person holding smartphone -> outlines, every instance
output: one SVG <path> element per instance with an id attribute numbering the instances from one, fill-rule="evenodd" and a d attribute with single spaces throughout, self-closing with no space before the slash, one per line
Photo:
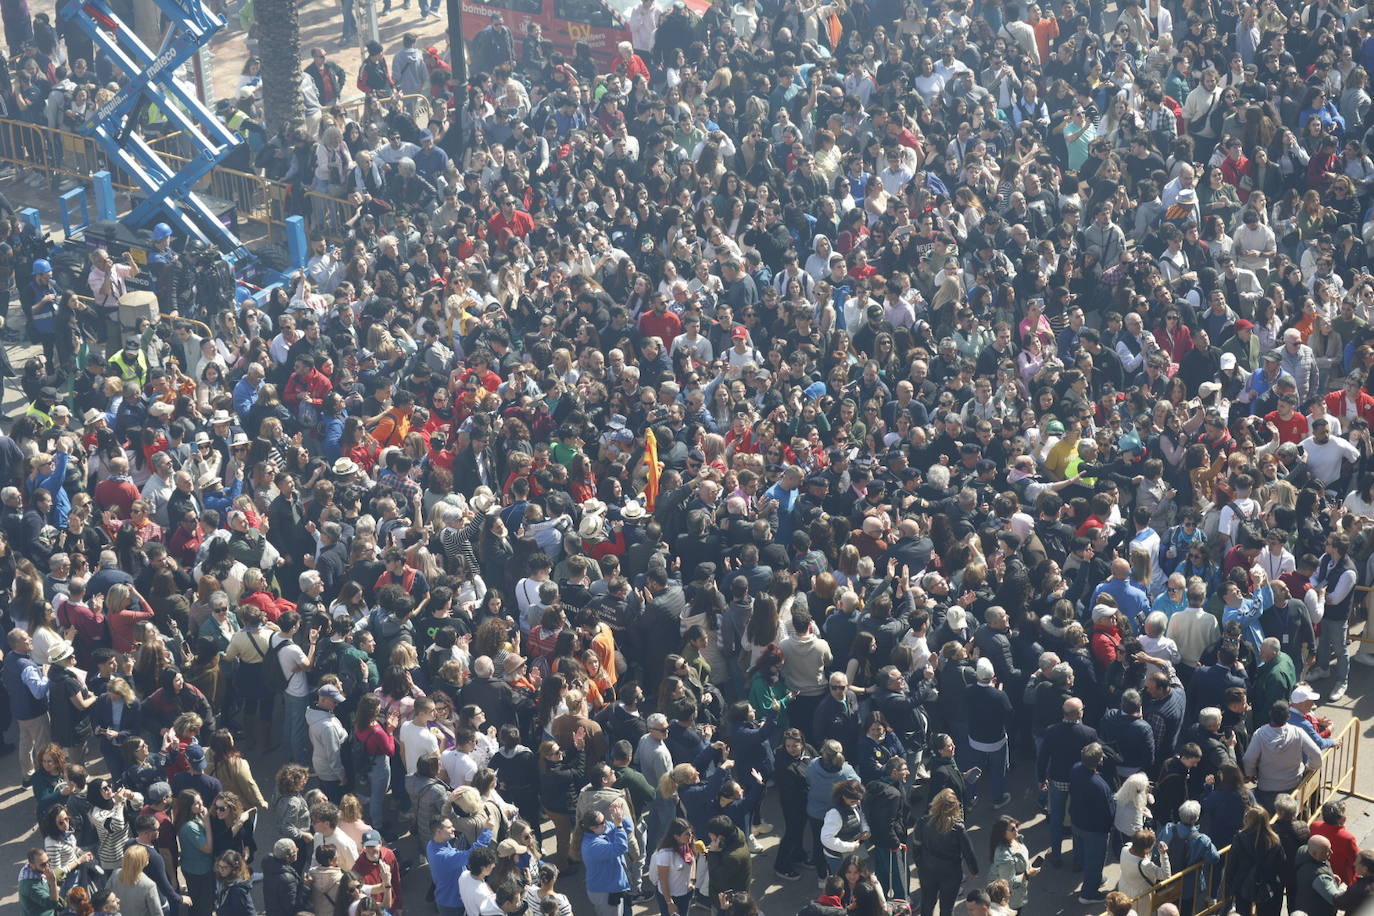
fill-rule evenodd
<path id="1" fill-rule="evenodd" d="M 1043 857 L 1037 857 L 1036 862 L 1031 862 L 1019 830 L 1019 820 L 1003 814 L 994 823 L 990 832 L 990 850 L 991 862 L 989 872 L 989 881 L 1005 880 L 1010 888 L 1010 906 L 1013 911 L 1018 911 L 1025 907 L 1029 898 L 1029 880 L 1040 873 Z"/>

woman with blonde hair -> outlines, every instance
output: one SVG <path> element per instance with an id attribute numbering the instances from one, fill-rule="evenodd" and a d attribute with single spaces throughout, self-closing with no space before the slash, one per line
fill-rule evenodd
<path id="1" fill-rule="evenodd" d="M 136 843 L 124 850 L 120 867 L 111 875 L 109 887 L 119 898 L 121 916 L 163 916 L 162 904 L 157 887 L 153 880 L 144 873 L 149 863 L 147 847 Z"/>
<path id="2" fill-rule="evenodd" d="M 363 819 L 362 804 L 358 796 L 352 793 L 346 793 L 339 802 L 339 819 L 338 828 L 351 838 L 359 849 L 363 848 L 363 834 L 373 828 Z"/>
<path id="3" fill-rule="evenodd" d="M 944 788 L 932 799 L 927 817 L 919 822 L 914 848 L 922 892 L 921 899 L 921 916 L 933 916 L 938 901 L 941 916 L 952 916 L 957 895 L 965 873 L 977 874 L 979 870 L 977 859 L 963 821 L 963 810 L 952 788 Z"/>
<path id="4" fill-rule="evenodd" d="M 661 775 L 656 786 L 656 796 L 649 806 L 646 819 L 646 835 L 651 838 L 656 836 L 662 838 L 671 823 L 676 819 L 684 817 L 685 811 L 679 792 L 686 787 L 700 783 L 700 774 L 691 764 L 683 763 L 675 766 Z M 665 731 L 667 726 L 666 720 L 662 727 Z"/>
<path id="5" fill-rule="evenodd" d="M 1148 805 L 1154 801 L 1149 792 L 1149 778 L 1145 772 L 1137 772 L 1126 778 L 1115 794 L 1116 810 L 1114 825 L 1117 832 L 1129 842 L 1130 838 L 1143 827 L 1145 818 L 1149 813 Z"/>

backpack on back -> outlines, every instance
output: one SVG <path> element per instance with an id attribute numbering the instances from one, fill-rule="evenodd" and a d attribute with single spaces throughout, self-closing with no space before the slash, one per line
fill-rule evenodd
<path id="1" fill-rule="evenodd" d="M 285 692 L 289 680 L 283 670 L 280 658 L 282 650 L 290 640 L 283 638 L 274 644 L 270 644 L 264 656 L 263 671 L 264 684 L 269 692 L 273 694 Z"/>

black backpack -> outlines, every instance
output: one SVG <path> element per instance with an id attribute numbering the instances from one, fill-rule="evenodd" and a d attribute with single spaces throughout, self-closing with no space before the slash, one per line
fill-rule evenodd
<path id="1" fill-rule="evenodd" d="M 263 679 L 264 685 L 271 694 L 285 693 L 288 681 L 280 660 L 281 651 L 290 641 L 284 637 L 273 645 L 269 634 L 269 647 L 264 655 L 263 672 Z"/>
<path id="2" fill-rule="evenodd" d="M 373 764 L 373 757 L 367 752 L 363 743 L 351 730 L 341 748 L 341 756 L 345 771 L 344 787 L 354 787 L 363 788 L 367 786 L 371 768 Z"/>

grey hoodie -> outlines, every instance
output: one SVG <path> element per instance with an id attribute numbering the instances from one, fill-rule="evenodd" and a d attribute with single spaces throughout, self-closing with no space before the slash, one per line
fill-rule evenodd
<path id="1" fill-rule="evenodd" d="M 335 713 L 312 705 L 305 713 L 312 747 L 312 765 L 318 779 L 336 782 L 342 782 L 346 776 L 341 752 L 342 746 L 347 737 L 347 732 Z"/>
<path id="2" fill-rule="evenodd" d="M 1306 732 L 1294 725 L 1287 723 L 1280 726 L 1265 725 L 1254 733 L 1244 755 L 1243 766 L 1247 775 L 1258 780 L 1257 787 L 1260 791 L 1273 792 L 1290 791 L 1299 783 L 1306 765 L 1316 766 L 1320 764 L 1321 750 Z"/>
<path id="3" fill-rule="evenodd" d="M 428 89 L 429 72 L 421 52 L 417 47 L 400 50 L 394 55 L 391 68 L 392 76 L 398 90 L 403 94 L 416 94 L 423 93 Z"/>

